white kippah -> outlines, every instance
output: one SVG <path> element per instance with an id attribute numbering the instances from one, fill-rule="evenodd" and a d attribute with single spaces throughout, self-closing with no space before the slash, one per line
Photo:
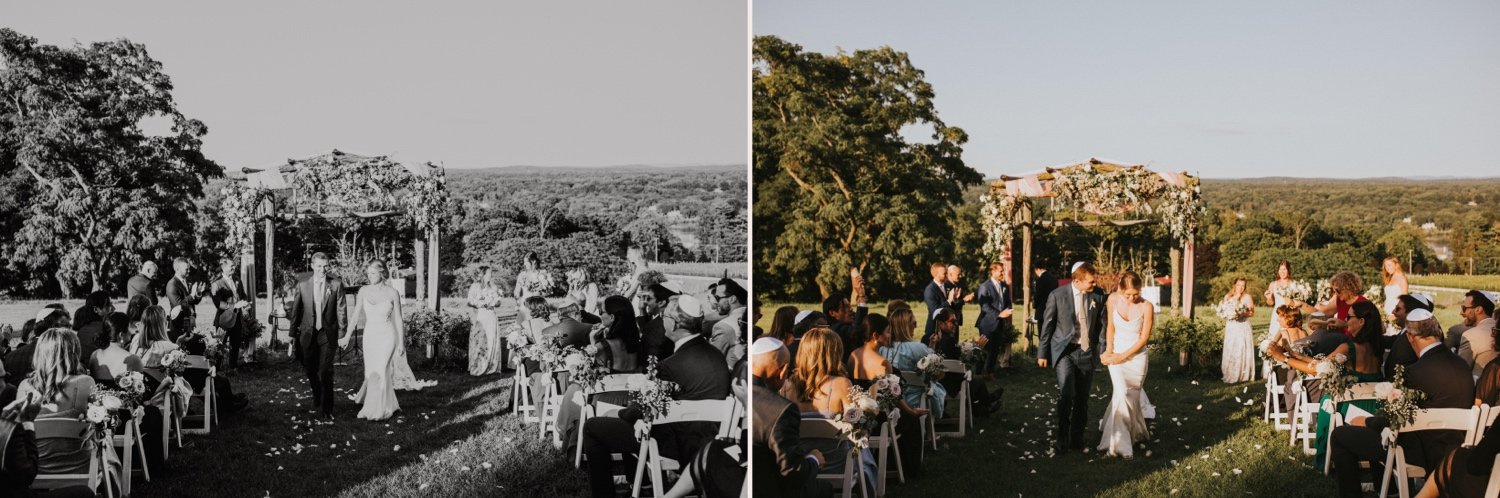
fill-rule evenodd
<path id="1" fill-rule="evenodd" d="M 46 318 L 54 313 L 60 311 L 56 309 L 48 307 L 45 307 L 39 310 L 35 318 L 35 321 L 39 322 Z"/>
<path id="2" fill-rule="evenodd" d="M 1500 293 L 1493 291 L 1480 291 L 1494 304 L 1500 303 Z"/>
<path id="3" fill-rule="evenodd" d="M 683 295 L 678 298 L 677 304 L 680 310 L 689 316 L 694 317 L 703 317 L 703 311 L 699 300 L 689 295 Z"/>
<path id="4" fill-rule="evenodd" d="M 1412 297 L 1425 305 L 1429 307 L 1433 306 L 1433 302 L 1431 297 L 1424 293 L 1415 293 L 1411 295 Z"/>
<path id="5" fill-rule="evenodd" d="M 804 310 L 796 313 L 793 323 L 794 325 L 801 322 L 814 312 L 811 310 Z"/>
<path id="6" fill-rule="evenodd" d="M 1408 313 L 1407 318 L 1407 322 L 1412 322 L 1428 320 L 1434 318 L 1431 312 L 1425 309 L 1419 308 Z"/>
<path id="7" fill-rule="evenodd" d="M 681 284 L 675 281 L 667 280 L 660 283 L 661 286 L 675 293 L 680 294 L 683 292 Z"/>
<path id="8" fill-rule="evenodd" d="M 1080 261 L 1073 264 L 1070 270 L 1070 274 L 1072 272 L 1076 272 L 1080 266 L 1084 265 L 1087 262 L 1081 261 Z"/>
<path id="9" fill-rule="evenodd" d="M 751 345 L 750 352 L 751 355 L 756 355 L 768 353 L 776 351 L 784 347 L 783 342 L 773 337 L 763 337 L 758 339 Z"/>
<path id="10" fill-rule="evenodd" d="M 943 308 L 939 307 L 941 308 L 934 309 L 931 314 L 931 319 L 935 320 L 940 312 L 947 308 Z"/>

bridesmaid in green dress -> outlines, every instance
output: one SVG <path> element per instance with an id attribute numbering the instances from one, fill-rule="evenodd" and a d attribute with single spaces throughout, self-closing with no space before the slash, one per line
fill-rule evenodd
<path id="1" fill-rule="evenodd" d="M 1337 348 L 1332 355 L 1348 354 L 1349 364 L 1356 383 L 1379 382 L 1384 381 L 1381 360 L 1383 354 L 1379 339 L 1384 331 L 1379 308 L 1372 303 L 1366 301 L 1354 303 L 1348 320 L 1349 330 L 1356 331 L 1353 337 Z M 1331 412 L 1320 409 L 1316 418 L 1315 462 L 1324 462 L 1331 419 Z M 1370 413 L 1376 413 L 1379 408 L 1378 400 L 1360 400 L 1349 402 L 1337 403 L 1336 410 L 1347 418 L 1351 405 Z M 1293 367 L 1310 374 L 1310 370 L 1315 370 L 1316 364 L 1303 361 Z M 1319 406 L 1333 399 L 1332 393 L 1323 393 L 1318 398 Z"/>

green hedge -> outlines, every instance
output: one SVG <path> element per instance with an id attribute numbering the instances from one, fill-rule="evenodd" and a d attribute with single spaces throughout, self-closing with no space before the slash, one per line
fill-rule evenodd
<path id="1" fill-rule="evenodd" d="M 407 317 L 405 322 L 408 345 L 419 345 L 434 344 L 437 348 L 437 354 L 434 360 L 439 365 L 458 363 L 466 364 L 469 338 L 473 325 L 467 314 L 447 312 L 435 312 L 424 309 L 413 313 Z"/>

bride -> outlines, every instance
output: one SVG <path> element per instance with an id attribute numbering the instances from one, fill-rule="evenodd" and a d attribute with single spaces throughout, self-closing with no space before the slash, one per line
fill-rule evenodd
<path id="1" fill-rule="evenodd" d="M 350 334 L 362 318 L 366 321 L 362 340 L 364 375 L 364 383 L 352 399 L 357 403 L 364 403 L 357 417 L 370 420 L 385 420 L 399 410 L 395 389 L 416 390 L 435 385 L 436 381 L 417 381 L 406 361 L 404 322 L 401 311 L 399 291 L 385 283 L 386 266 L 377 260 L 367 264 L 366 273 L 370 283 L 360 288 L 356 298 L 355 316 L 348 321 Z"/>
<path id="2" fill-rule="evenodd" d="M 1132 458 L 1134 445 L 1149 438 L 1142 390 L 1148 364 L 1146 347 L 1154 320 L 1154 306 L 1140 297 L 1141 279 L 1135 272 L 1127 271 L 1121 276 L 1117 292 L 1108 303 L 1107 350 L 1100 359 L 1110 372 L 1113 393 L 1102 422 L 1103 436 L 1098 448 L 1113 456 Z"/>

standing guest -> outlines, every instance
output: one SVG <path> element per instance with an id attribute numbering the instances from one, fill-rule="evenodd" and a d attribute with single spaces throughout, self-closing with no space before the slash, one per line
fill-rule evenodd
<path id="1" fill-rule="evenodd" d="M 622 296 L 608 296 L 603 303 L 604 312 L 601 316 L 601 330 L 598 335 L 608 347 L 604 348 L 609 352 L 612 373 L 632 373 L 640 371 L 644 362 L 640 361 L 641 345 L 641 336 L 639 326 L 635 318 L 633 302 Z"/>
<path id="2" fill-rule="evenodd" d="M 1352 272 L 1339 272 L 1331 277 L 1329 285 L 1333 293 L 1331 300 L 1319 304 L 1316 308 L 1318 312 L 1332 317 L 1329 321 L 1329 327 L 1352 337 L 1355 331 L 1348 330 L 1347 321 L 1352 305 L 1356 302 L 1368 300 L 1362 295 L 1364 291 L 1361 278 Z"/>
<path id="3" fill-rule="evenodd" d="M 1408 294 L 1399 296 L 1396 300 L 1397 304 L 1391 314 L 1395 322 L 1395 326 L 1401 331 L 1396 334 L 1383 337 L 1381 341 L 1383 347 L 1387 352 L 1383 368 L 1383 375 L 1385 379 L 1394 379 L 1396 366 L 1408 366 L 1416 362 L 1418 358 L 1410 343 L 1406 338 L 1409 324 L 1407 318 L 1410 312 L 1420 309 L 1425 310 L 1430 313 L 1432 309 L 1432 303 L 1430 298 L 1423 294 L 1412 295 Z"/>
<path id="4" fill-rule="evenodd" d="M 966 303 L 974 298 L 973 293 L 966 293 L 962 284 L 962 269 L 956 265 L 949 265 L 946 269 L 946 273 L 945 277 L 947 284 L 945 287 L 949 304 L 949 308 L 953 310 L 958 318 L 958 322 L 961 327 L 964 323 L 963 308 Z"/>
<path id="5" fill-rule="evenodd" d="M 1418 404 L 1421 409 L 1473 407 L 1474 385 L 1469 366 L 1458 356 L 1441 346 L 1442 332 L 1432 314 L 1423 309 L 1408 312 L 1408 339 L 1420 358 L 1405 371 L 1405 386 L 1426 393 L 1426 398 Z M 1385 416 L 1353 417 L 1332 432 L 1330 446 L 1333 470 L 1341 497 L 1356 498 L 1361 496 L 1361 461 L 1368 463 L 1371 474 L 1377 481 L 1383 474 L 1383 465 L 1387 452 L 1381 442 L 1381 431 L 1389 426 Z M 1431 471 L 1443 457 L 1463 442 L 1463 431 L 1434 431 L 1399 434 L 1397 441 L 1404 450 L 1407 463 Z"/>
<path id="6" fill-rule="evenodd" d="M 1248 320 L 1254 315 L 1255 307 L 1246 290 L 1248 284 L 1244 278 L 1236 278 L 1229 292 L 1220 302 L 1220 306 L 1245 306 L 1247 310 L 1238 313 L 1231 319 L 1226 320 L 1224 335 L 1222 365 L 1223 382 L 1232 384 L 1254 379 L 1255 357 L 1255 347 L 1252 328 Z"/>
<path id="7" fill-rule="evenodd" d="M 1290 274 L 1290 263 L 1286 260 L 1282 260 L 1277 266 L 1275 278 L 1268 286 L 1263 297 L 1266 304 L 1272 307 L 1273 312 L 1284 305 L 1297 303 L 1289 303 L 1277 291 L 1293 283 Z M 1274 318 L 1270 322 L 1268 336 L 1275 337 L 1280 329 L 1280 322 Z"/>
<path id="8" fill-rule="evenodd" d="M 941 262 L 935 262 L 930 267 L 930 273 L 933 279 L 924 290 L 924 301 L 927 307 L 926 326 L 920 342 L 930 345 L 930 338 L 935 331 L 936 325 L 932 317 L 932 313 L 941 308 L 948 308 L 951 304 L 948 299 L 947 265 Z"/>
<path id="9" fill-rule="evenodd" d="M 805 447 L 800 440 L 800 414 L 795 404 L 779 394 L 789 373 L 791 355 L 780 340 L 768 337 L 759 339 L 751 346 L 752 403 L 750 410 L 752 457 L 752 486 L 768 496 L 798 496 L 812 498 L 825 498 L 832 495 L 831 484 L 814 478 L 824 464 L 825 458 L 819 450 Z"/>
<path id="10" fill-rule="evenodd" d="M 241 283 L 237 281 L 238 263 L 234 258 L 225 258 L 220 261 L 220 278 L 212 283 L 210 297 L 217 311 L 215 326 L 225 331 L 225 338 L 229 347 L 229 368 L 238 366 L 240 358 L 240 346 L 245 330 L 245 312 L 251 304 L 246 300 L 246 294 Z"/>
<path id="11" fill-rule="evenodd" d="M 990 264 L 989 278 L 980 285 L 977 295 L 977 301 L 980 307 L 980 313 L 976 324 L 981 337 L 977 340 L 987 353 L 987 360 L 982 373 L 993 373 L 997 364 L 1002 367 L 1010 367 L 1010 345 L 1016 336 L 1011 319 L 1013 312 L 1011 287 L 1004 281 L 1010 270 L 1008 257 L 1003 257 L 1000 261 Z"/>
<path id="12" fill-rule="evenodd" d="M 723 278 L 710 289 L 712 306 L 716 313 L 724 317 L 713 325 L 709 341 L 724 354 L 730 367 L 745 357 L 744 332 L 740 325 L 746 311 L 745 305 L 748 298 L 748 292 L 733 279 Z"/>
<path id="13" fill-rule="evenodd" d="M 1047 305 L 1048 297 L 1059 285 L 1058 277 L 1044 267 L 1039 266 L 1033 269 L 1035 276 L 1032 284 L 1033 288 L 1032 297 L 1033 315 L 1027 318 L 1027 333 L 1028 355 L 1036 355 L 1035 345 L 1033 341 L 1037 322 L 1044 314 Z"/>
<path id="14" fill-rule="evenodd" d="M 196 320 L 196 308 L 204 293 L 204 286 L 202 282 L 187 283 L 192 266 L 186 258 L 178 257 L 173 261 L 174 275 L 167 283 L 165 293 L 168 300 L 168 314 L 170 321 L 168 336 L 170 340 L 174 341 L 183 334 L 191 332 Z"/>
<path id="15" fill-rule="evenodd" d="M 74 316 L 82 315 L 88 321 L 82 322 L 74 321 L 73 327 L 79 337 L 80 345 L 80 362 L 86 362 L 97 348 L 96 339 L 106 335 L 104 318 L 115 312 L 107 291 L 94 291 L 88 296 L 84 308 L 91 310 L 87 313 L 78 313 Z"/>
<path id="16" fill-rule="evenodd" d="M 1473 321 L 1473 325 L 1462 334 L 1457 354 L 1471 365 L 1474 375 L 1479 375 L 1483 370 L 1496 356 L 1495 345 L 1490 333 L 1496 323 L 1493 317 L 1495 305 L 1493 299 L 1485 292 L 1471 289 L 1466 295 L 1460 311 L 1466 323 Z"/>
<path id="17" fill-rule="evenodd" d="M 1408 280 L 1401 263 L 1398 258 L 1391 256 L 1384 259 L 1382 263 L 1382 279 L 1385 299 L 1383 305 L 1383 310 L 1387 318 L 1391 318 L 1395 308 L 1399 296 L 1408 294 Z M 1392 317 L 1391 325 L 1387 330 L 1387 335 L 1393 335 L 1401 331 L 1394 326 L 1394 321 Z"/>
<path id="18" fill-rule="evenodd" d="M 659 362 L 672 354 L 672 342 L 667 339 L 667 329 L 664 322 L 664 311 L 675 296 L 681 294 L 663 282 L 651 286 L 648 291 L 638 294 L 641 299 L 642 307 L 644 314 L 637 318 L 642 337 L 645 355 L 656 357 Z"/>
<path id="19" fill-rule="evenodd" d="M 148 300 L 151 305 L 157 304 L 157 297 L 155 293 L 153 281 L 158 272 L 158 267 L 154 261 L 148 260 L 142 263 L 138 273 L 130 278 L 127 283 L 127 298 L 131 299 L 137 296 L 143 296 Z"/>

